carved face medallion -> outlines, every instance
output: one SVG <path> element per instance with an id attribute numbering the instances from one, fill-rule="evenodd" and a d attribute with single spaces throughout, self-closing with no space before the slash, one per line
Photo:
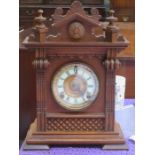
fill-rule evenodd
<path id="1" fill-rule="evenodd" d="M 74 39 L 80 39 L 84 36 L 85 32 L 85 29 L 83 25 L 79 22 L 74 22 L 69 25 L 69 29 L 68 32 L 71 38 Z"/>
<path id="2" fill-rule="evenodd" d="M 57 102 L 59 104 L 63 107 L 70 110 L 80 110 L 85 108 L 89 106 L 96 98 L 98 93 L 99 87 L 98 79 L 96 75 L 93 71 L 92 69 L 91 69 L 87 66 L 83 64 L 77 63 L 71 63 L 73 64 L 69 64 L 61 68 L 54 77 L 52 84 L 52 91 Z"/>

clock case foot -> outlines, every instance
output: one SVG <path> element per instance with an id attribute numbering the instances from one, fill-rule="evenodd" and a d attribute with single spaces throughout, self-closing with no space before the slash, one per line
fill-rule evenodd
<path id="1" fill-rule="evenodd" d="M 26 150 L 24 151 L 29 150 L 50 150 L 50 146 L 48 145 L 44 145 L 46 144 L 42 145 L 28 144 L 27 145 L 26 141 L 24 141 L 22 146 L 22 150 Z"/>
<path id="2" fill-rule="evenodd" d="M 49 150 L 50 148 L 51 147 L 47 144 L 29 144 L 28 145 L 27 140 L 32 137 L 34 130 L 35 128 L 36 130 L 36 126 L 37 120 L 35 120 L 30 126 L 29 130 L 28 131 L 25 139 L 22 145 L 22 150 Z"/>
<path id="3" fill-rule="evenodd" d="M 105 150 L 129 150 L 127 143 L 123 144 L 109 144 L 103 145 L 102 149 Z"/>
<path id="4" fill-rule="evenodd" d="M 62 133 L 57 133 L 41 132 L 37 132 L 36 128 L 37 124 L 37 120 L 35 120 L 31 125 L 26 137 L 25 144 L 25 149 L 30 149 L 43 150 L 48 150 L 50 145 L 102 145 L 104 150 L 127 150 L 128 148 L 126 143 L 125 145 L 125 140 L 119 124 L 115 122 L 115 126 L 114 131 L 104 132 L 101 134 L 88 134 L 90 133 L 82 134 L 83 135 L 76 133 L 72 134 Z"/>

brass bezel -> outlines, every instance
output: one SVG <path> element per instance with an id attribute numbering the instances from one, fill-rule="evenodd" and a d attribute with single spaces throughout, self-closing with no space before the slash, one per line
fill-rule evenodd
<path id="1" fill-rule="evenodd" d="M 65 64 L 64 66 L 60 67 L 60 68 L 56 73 L 52 79 L 51 84 L 51 89 L 54 97 L 57 103 L 62 107 L 68 110 L 73 111 L 79 111 L 83 110 L 91 105 L 96 99 L 99 93 L 99 79 L 97 75 L 93 69 L 88 65 L 84 63 L 77 62 L 73 62 L 71 63 Z M 92 74 L 94 79 L 95 79 L 96 87 L 96 89 L 94 94 L 94 98 L 86 102 L 84 102 L 81 104 L 76 105 L 72 105 L 68 104 L 59 97 L 56 85 L 58 80 L 58 75 L 68 68 L 69 66 L 73 66 L 74 65 L 78 65 L 83 67 L 92 72 L 90 73 L 94 73 Z"/>

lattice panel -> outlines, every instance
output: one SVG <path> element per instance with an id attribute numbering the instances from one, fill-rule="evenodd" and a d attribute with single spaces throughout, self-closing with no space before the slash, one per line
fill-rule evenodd
<path id="1" fill-rule="evenodd" d="M 48 118 L 47 121 L 46 127 L 47 131 L 66 131 L 70 132 L 77 131 L 104 131 L 104 119 L 102 118 Z"/>

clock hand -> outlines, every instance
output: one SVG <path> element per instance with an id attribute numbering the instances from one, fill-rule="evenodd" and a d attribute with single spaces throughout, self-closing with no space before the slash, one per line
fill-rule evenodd
<path id="1" fill-rule="evenodd" d="M 74 71 L 76 75 L 78 71 L 78 67 L 76 66 L 74 66 Z"/>

